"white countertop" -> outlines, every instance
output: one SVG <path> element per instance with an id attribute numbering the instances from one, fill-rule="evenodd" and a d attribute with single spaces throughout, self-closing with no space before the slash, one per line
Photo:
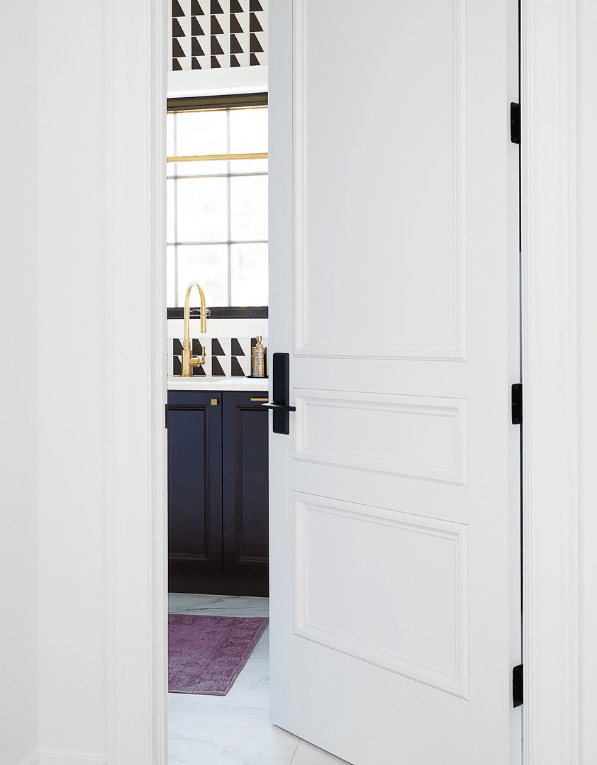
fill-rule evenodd
<path id="1" fill-rule="evenodd" d="M 269 386 L 269 378 L 256 379 L 243 377 L 201 376 L 186 377 L 174 376 L 168 376 L 168 390 L 202 390 L 231 391 L 235 390 L 242 391 L 267 391 Z"/>

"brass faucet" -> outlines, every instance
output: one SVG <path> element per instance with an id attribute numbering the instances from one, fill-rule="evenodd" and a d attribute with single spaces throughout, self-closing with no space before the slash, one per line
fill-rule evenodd
<path id="1" fill-rule="evenodd" d="M 184 310 L 184 336 L 182 360 L 182 376 L 189 377 L 193 376 L 192 367 L 198 367 L 205 363 L 205 347 L 202 343 L 202 356 L 193 357 L 190 336 L 190 292 L 195 285 L 199 291 L 201 308 L 200 307 L 201 333 L 206 333 L 206 314 L 207 312 L 204 293 L 200 285 L 193 281 L 188 287 L 186 292 Z"/>

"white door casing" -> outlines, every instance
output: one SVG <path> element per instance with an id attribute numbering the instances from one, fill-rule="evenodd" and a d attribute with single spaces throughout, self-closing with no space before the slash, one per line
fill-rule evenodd
<path id="1" fill-rule="evenodd" d="M 520 710 L 511 710 L 511 668 L 520 661 L 519 428 L 510 423 L 510 385 L 518 380 L 518 149 L 509 140 L 509 103 L 517 100 L 517 7 L 509 0 L 489 4 L 476 0 L 433 0 L 398 4 L 288 0 L 270 7 L 270 353 L 290 352 L 291 435 L 272 435 L 270 445 L 271 619 L 272 721 L 356 765 L 399 762 L 406 765 L 520 762 Z M 347 63 L 347 41 L 360 51 L 358 68 Z"/>

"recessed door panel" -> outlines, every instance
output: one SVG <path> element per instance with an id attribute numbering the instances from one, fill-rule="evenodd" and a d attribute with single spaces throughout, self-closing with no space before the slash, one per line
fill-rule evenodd
<path id="1" fill-rule="evenodd" d="M 296 351 L 306 355 L 366 357 L 462 358 L 465 351 L 466 179 L 466 0 L 427 0 L 418 3 L 368 4 L 357 9 L 332 3 L 302 2 L 296 5 L 295 112 L 296 254 Z M 334 39 L 350 40 L 367 60 L 347 71 L 348 49 L 343 57 L 331 53 L 329 30 L 334 28 Z M 323 126 L 348 125 L 348 129 L 326 130 Z"/>
<path id="2" fill-rule="evenodd" d="M 467 567 L 467 526 L 378 508 L 296 493 L 295 501 L 295 634 L 389 670 L 466 698 L 468 662 L 467 642 L 468 594 Z M 400 614 L 398 619 L 388 618 L 389 614 Z"/>
<path id="3" fill-rule="evenodd" d="M 464 484 L 466 480 L 467 452 L 467 402 L 463 399 L 393 395 L 373 393 L 295 389 L 295 398 L 302 427 L 295 430 L 295 455 L 297 459 L 398 475 Z"/>

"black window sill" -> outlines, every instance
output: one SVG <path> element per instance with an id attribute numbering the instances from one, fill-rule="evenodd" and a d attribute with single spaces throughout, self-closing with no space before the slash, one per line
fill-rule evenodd
<path id="1" fill-rule="evenodd" d="M 212 319 L 268 319 L 268 306 L 248 307 L 228 307 L 215 307 L 207 309 L 207 318 Z M 167 308 L 167 319 L 184 319 L 184 307 L 178 307 L 176 308 Z M 191 307 L 190 312 L 191 318 L 200 318 L 200 308 L 196 307 Z"/>

